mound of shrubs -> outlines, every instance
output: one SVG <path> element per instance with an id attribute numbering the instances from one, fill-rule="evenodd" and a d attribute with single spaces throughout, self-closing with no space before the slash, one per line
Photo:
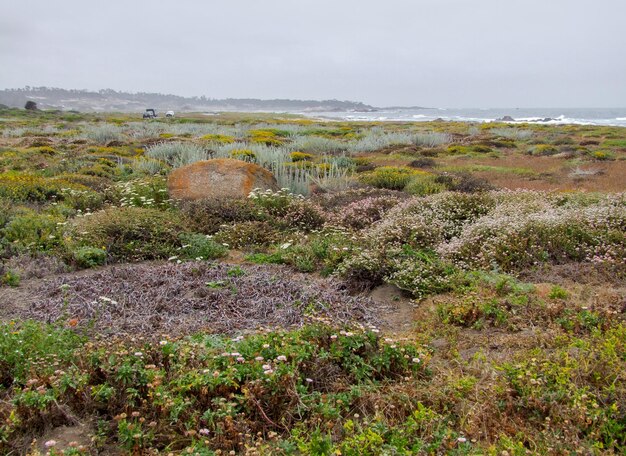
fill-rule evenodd
<path id="1" fill-rule="evenodd" d="M 151 260 L 167 258 L 176 254 L 177 250 L 181 245 L 180 234 L 190 231 L 184 219 L 178 212 L 139 207 L 112 207 L 107 209 L 78 218 L 74 220 L 68 230 L 69 239 L 68 244 L 76 249 L 87 247 L 95 247 L 105 250 L 110 259 L 117 262 Z"/>

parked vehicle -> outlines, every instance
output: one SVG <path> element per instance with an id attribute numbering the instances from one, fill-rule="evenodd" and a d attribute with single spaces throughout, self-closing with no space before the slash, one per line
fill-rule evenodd
<path id="1" fill-rule="evenodd" d="M 157 114 L 155 110 L 150 108 L 151 109 L 146 109 L 146 110 L 143 114 L 143 118 L 146 119 L 157 118 Z"/>
<path id="2" fill-rule="evenodd" d="M 166 117 L 174 117 L 175 114 L 174 111 L 170 111 L 172 110 L 166 112 Z"/>

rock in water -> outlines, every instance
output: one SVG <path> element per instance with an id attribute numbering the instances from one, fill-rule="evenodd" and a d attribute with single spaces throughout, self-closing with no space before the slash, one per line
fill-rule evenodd
<path id="1" fill-rule="evenodd" d="M 191 200 L 219 198 L 246 198 L 254 188 L 277 190 L 279 189 L 277 182 L 272 173 L 258 165 L 234 159 L 213 159 L 196 162 L 187 166 L 176 169 L 171 173 L 168 179 L 168 186 L 171 197 L 175 199 Z"/>

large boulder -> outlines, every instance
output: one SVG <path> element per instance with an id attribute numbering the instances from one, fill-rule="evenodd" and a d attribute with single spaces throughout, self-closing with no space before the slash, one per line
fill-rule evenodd
<path id="1" fill-rule="evenodd" d="M 196 162 L 187 166 L 176 169 L 169 175 L 168 184 L 170 196 L 175 199 L 190 200 L 220 198 L 246 198 L 254 188 L 277 190 L 279 189 L 276 179 L 271 172 L 255 164 L 233 159 L 212 159 Z"/>

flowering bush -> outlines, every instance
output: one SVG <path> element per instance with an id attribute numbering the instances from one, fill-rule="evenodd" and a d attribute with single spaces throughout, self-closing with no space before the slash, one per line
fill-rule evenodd
<path id="1" fill-rule="evenodd" d="M 391 196 L 382 196 L 378 197 L 366 197 L 357 201 L 350 203 L 336 212 L 331 219 L 332 223 L 349 228 L 360 230 L 370 226 L 375 222 L 379 220 L 392 208 L 400 202 L 399 198 Z"/>
<path id="2" fill-rule="evenodd" d="M 314 430 L 322 422 L 348 415 L 357 407 L 361 396 L 358 388 L 381 387 L 391 381 L 425 378 L 428 352 L 418 345 L 388 341 L 370 330 L 337 328 L 324 324 L 310 325 L 292 332 L 279 331 L 235 337 L 200 334 L 188 339 L 171 338 L 87 341 L 69 328 L 26 323 L 17 326 L 0 324 L 0 383 L 11 385 L 6 403 L 0 410 L 0 451 L 10 452 L 19 448 L 23 436 L 45 417 L 55 416 L 61 412 L 75 414 L 96 409 L 102 424 L 93 447 L 152 452 L 176 447 L 205 448 L 210 455 L 209 448 L 228 451 L 250 441 L 249 436 L 267 432 L 275 436 L 296 425 Z M 348 393 L 345 388 L 349 383 L 355 391 Z M 300 408 L 295 416 L 294 399 Z M 57 442 L 48 441 L 53 450 Z"/>
<path id="3" fill-rule="evenodd" d="M 148 207 L 165 209 L 169 207 L 171 202 L 169 198 L 166 179 L 160 176 L 155 176 L 118 183 L 108 189 L 107 194 L 109 201 L 122 207 Z"/>
<path id="4" fill-rule="evenodd" d="M 322 210 L 316 205 L 309 200 L 300 195 L 295 195 L 287 189 L 282 189 L 278 191 L 267 190 L 263 191 L 256 189 L 249 194 L 249 200 L 263 212 L 267 214 L 267 218 L 275 220 L 275 223 L 284 228 L 294 228 L 306 231 L 314 230 L 321 227 L 325 221 L 325 217 Z"/>
<path id="5" fill-rule="evenodd" d="M 395 206 L 382 219 L 362 231 L 361 247 L 338 266 L 338 273 L 350 280 L 371 285 L 386 281 L 395 283 L 419 296 L 427 292 L 441 291 L 450 273 L 451 262 L 460 269 L 488 269 L 499 268 L 505 271 L 515 271 L 542 263 L 558 264 L 573 261 L 600 263 L 622 270 L 626 253 L 626 208 L 623 195 L 600 197 L 565 196 L 533 192 L 497 192 L 470 194 L 446 192 L 428 197 L 408 200 Z M 406 256 L 407 249 L 417 252 L 428 250 L 437 252 L 437 256 L 424 261 L 424 257 Z"/>
<path id="6" fill-rule="evenodd" d="M 529 193 L 527 202 L 513 195 L 508 201 L 500 195 L 500 201 L 496 209 L 465 228 L 459 236 L 438 247 L 439 252 L 464 268 L 497 266 L 509 271 L 515 270 L 545 262 L 558 264 L 570 261 L 589 261 L 619 265 L 626 256 L 626 208 L 623 195 L 607 197 L 597 204 L 582 207 L 576 204 L 557 206 L 555 199 L 543 194 Z"/>

